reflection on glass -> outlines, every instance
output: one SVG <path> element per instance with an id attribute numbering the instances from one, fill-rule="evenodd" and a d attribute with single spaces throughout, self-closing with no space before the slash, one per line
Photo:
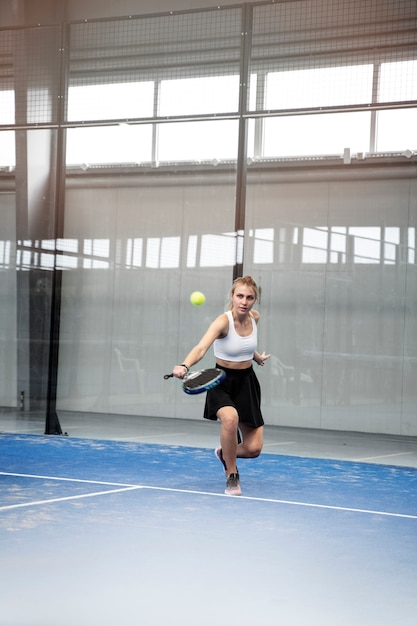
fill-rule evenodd
<path id="1" fill-rule="evenodd" d="M 57 239 L 55 256 L 55 240 L 18 241 L 17 252 L 17 269 L 33 268 L 52 269 L 55 263 L 59 269 L 74 269 L 78 267 L 86 269 L 109 268 L 114 256 L 123 260 L 123 267 L 127 269 L 141 268 L 144 264 L 149 268 L 179 268 L 184 256 L 187 268 L 202 267 L 221 267 L 232 266 L 235 262 L 243 237 L 237 237 L 235 232 L 197 234 L 196 235 L 164 237 L 130 238 L 118 241 L 114 252 L 109 239 L 86 239 L 79 241 L 73 238 Z M 406 242 L 408 264 L 416 264 L 416 227 L 401 228 L 393 226 L 384 228 L 377 226 L 344 227 L 333 226 L 329 227 L 298 227 L 262 228 L 249 231 L 248 237 L 253 240 L 253 256 L 251 263 L 269 265 L 295 262 L 305 264 L 378 264 L 393 265 L 401 262 L 400 252 L 401 242 Z M 12 244 L 10 240 L 0 240 L 0 267 L 10 269 Z M 185 253 L 181 252 L 185 245 Z"/>
<path id="2" fill-rule="evenodd" d="M 56 243 L 56 247 L 58 251 L 66 252 L 71 253 L 77 254 L 79 249 L 79 241 L 76 239 L 66 238 L 64 239 L 58 238 Z"/>
<path id="3" fill-rule="evenodd" d="M 1 269 L 5 269 L 10 268 L 11 264 L 11 242 L 9 241 L 0 241 L 0 267 Z"/>
<path id="4" fill-rule="evenodd" d="M 142 266 L 143 244 L 143 238 L 135 238 L 133 239 L 128 239 L 126 243 L 126 253 L 125 268 L 138 268 Z"/>
<path id="5" fill-rule="evenodd" d="M 236 233 L 225 233 L 221 235 L 211 234 L 202 235 L 201 240 L 201 244 L 200 267 L 208 267 L 233 266 L 236 262 L 236 256 L 237 252 L 236 247 Z"/>
<path id="6" fill-rule="evenodd" d="M 146 267 L 151 268 L 179 268 L 180 250 L 180 245 L 181 241 L 180 237 L 151 237 L 147 239 L 146 252 Z"/>
<path id="7" fill-rule="evenodd" d="M 260 228 L 248 234 L 254 237 L 254 243 L 253 262 L 257 264 L 270 264 L 274 262 L 274 228 Z"/>
<path id="8" fill-rule="evenodd" d="M 338 228 L 336 227 L 332 227 L 330 237 L 330 257 L 329 259 L 330 263 L 339 263 L 341 264 L 346 263 L 346 241 L 347 227 L 342 227 Z"/>
<path id="9" fill-rule="evenodd" d="M 304 228 L 302 231 L 303 240 L 302 255 L 302 263 L 327 263 L 328 232 L 327 229 L 315 228 L 317 229 L 309 228 Z"/>
<path id="10" fill-rule="evenodd" d="M 417 263 L 416 262 L 416 247 L 417 243 L 416 238 L 416 228 L 412 227 L 411 226 L 408 230 L 408 263 L 413 264 Z"/>
<path id="11" fill-rule="evenodd" d="M 187 259 L 186 264 L 187 268 L 191 268 L 196 267 L 197 263 L 197 251 L 198 237 L 195 235 L 190 235 L 188 238 L 187 255 Z"/>

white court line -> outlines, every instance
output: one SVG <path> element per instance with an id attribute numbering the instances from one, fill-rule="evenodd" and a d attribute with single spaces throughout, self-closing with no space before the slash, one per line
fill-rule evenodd
<path id="1" fill-rule="evenodd" d="M 292 445 L 297 443 L 294 441 L 289 441 L 285 442 L 281 442 L 271 443 L 264 444 L 263 448 L 264 447 L 271 447 L 275 446 Z"/>
<path id="2" fill-rule="evenodd" d="M 240 495 L 241 496 L 230 496 L 226 494 L 191 490 L 168 488 L 149 486 L 143 485 L 142 489 L 150 489 L 182 493 L 186 493 L 219 497 L 231 498 L 242 501 L 244 500 L 251 501 L 267 502 L 281 504 L 304 507 L 324 509 L 347 512 L 359 513 L 383 516 L 404 518 L 417 519 L 417 515 L 404 514 L 373 510 L 361 509 L 328 505 L 323 505 L 315 503 L 310 503 L 267 498 L 256 497 Z"/>
<path id="3" fill-rule="evenodd" d="M 4 506 L 0 507 L 0 511 L 2 511 L 20 508 L 35 506 L 79 499 L 93 497 L 132 490 L 141 489 L 141 486 L 132 486 L 117 489 L 91 493 L 57 498 L 43 500 L 33 501 L 30 502 Z"/>
<path id="4" fill-rule="evenodd" d="M 245 501 L 266 502 L 287 505 L 357 513 L 390 517 L 413 519 L 417 519 L 417 515 L 406 514 L 355 508 L 285 500 L 248 496 L 243 495 L 237 496 L 230 496 L 223 493 L 219 493 L 175 488 L 160 487 L 148 485 L 133 485 L 90 480 L 76 479 L 13 473 L 0 472 L 1 475 L 53 480 L 114 486 L 118 486 L 119 489 L 111 490 L 89 494 L 71 496 L 48 500 L 0 507 L 0 511 L 12 508 L 16 508 L 46 503 L 56 502 L 107 494 L 140 489 L 199 495 L 232 499 L 236 501 Z"/>
<path id="5" fill-rule="evenodd" d="M 412 454 L 414 454 L 414 452 L 403 452 L 399 453 L 396 453 L 381 455 L 374 456 L 370 457 L 366 457 L 354 459 L 355 462 L 359 462 L 377 459 L 389 458 L 390 457 L 404 456 Z"/>
<path id="6" fill-rule="evenodd" d="M 173 437 L 178 436 L 183 437 L 187 436 L 187 432 L 176 432 L 172 433 L 156 433 L 145 435 L 140 434 L 140 437 L 145 439 L 159 437 Z M 157 445 L 159 444 L 154 444 Z"/>
<path id="7" fill-rule="evenodd" d="M 69 482 L 83 483 L 92 484 L 105 485 L 117 487 L 139 487 L 136 485 L 122 483 L 108 482 L 102 481 L 81 479 L 60 477 L 47 476 L 43 475 L 35 475 L 19 473 L 3 472 L 0 471 L 0 475 L 18 477 L 38 479 L 47 480 Z"/>

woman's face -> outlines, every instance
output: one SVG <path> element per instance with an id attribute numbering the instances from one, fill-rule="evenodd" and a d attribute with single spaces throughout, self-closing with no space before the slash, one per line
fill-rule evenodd
<path id="1" fill-rule="evenodd" d="M 248 286 L 244 284 L 237 284 L 233 293 L 232 298 L 233 307 L 237 313 L 242 314 L 249 312 L 252 308 L 256 300 L 255 295 L 253 288 Z"/>

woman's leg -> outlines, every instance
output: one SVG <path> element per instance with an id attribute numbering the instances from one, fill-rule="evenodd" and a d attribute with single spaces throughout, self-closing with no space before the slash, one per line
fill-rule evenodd
<path id="1" fill-rule="evenodd" d="M 236 462 L 237 447 L 238 447 L 237 441 L 238 415 L 236 409 L 230 406 L 224 406 L 216 413 L 221 422 L 220 435 L 220 444 L 222 451 L 223 460 L 226 465 L 228 475 L 237 473 Z"/>
<path id="2" fill-rule="evenodd" d="M 236 454 L 237 458 L 255 458 L 259 456 L 262 450 L 263 444 L 263 426 L 254 428 L 244 424 L 238 424 L 242 434 L 243 440 L 237 447 L 237 452 Z"/>

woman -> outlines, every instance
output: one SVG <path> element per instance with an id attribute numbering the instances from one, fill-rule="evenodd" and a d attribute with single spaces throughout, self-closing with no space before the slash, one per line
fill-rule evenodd
<path id="1" fill-rule="evenodd" d="M 220 315 L 213 321 L 200 341 L 188 354 L 181 365 L 176 365 L 173 370 L 173 375 L 182 379 L 190 368 L 202 359 L 212 344 L 217 367 L 226 371 L 226 378 L 215 388 L 207 391 L 204 418 L 221 421 L 220 438 L 220 447 L 215 450 L 216 456 L 223 465 L 227 479 L 225 493 L 229 495 L 241 495 L 239 474 L 236 464 L 236 458 L 253 458 L 260 455 L 263 444 L 263 420 L 260 405 L 261 395 L 259 382 L 252 366 L 252 360 L 262 366 L 271 355 L 257 352 L 257 325 L 260 315 L 253 307 L 258 297 L 258 288 L 251 275 L 235 279 L 230 292 L 228 310 Z M 243 436 L 238 443 L 238 428 Z"/>

